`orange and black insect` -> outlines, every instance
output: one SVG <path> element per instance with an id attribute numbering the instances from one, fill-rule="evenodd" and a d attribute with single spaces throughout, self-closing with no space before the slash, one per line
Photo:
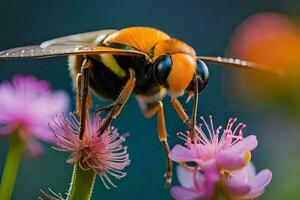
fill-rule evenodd
<path id="1" fill-rule="evenodd" d="M 114 118 L 118 116 L 131 94 L 134 93 L 145 117 L 151 117 L 157 112 L 158 124 L 158 136 L 163 146 L 167 159 L 166 184 L 170 186 L 172 173 L 172 164 L 168 156 L 170 150 L 167 140 L 167 133 L 165 123 L 162 99 L 168 93 L 171 97 L 171 103 L 182 120 L 190 127 L 192 132 L 196 119 L 198 93 L 202 91 L 207 85 L 209 74 L 208 68 L 204 62 L 210 62 L 233 66 L 268 70 L 265 68 L 242 60 L 216 57 L 205 57 L 197 56 L 193 48 L 181 41 L 173 38 L 161 31 L 154 28 L 142 27 L 132 27 L 119 30 L 104 30 L 73 35 L 62 37 L 44 42 L 40 45 L 23 47 L 11 49 L 0 52 L 0 59 L 21 58 L 41 58 L 57 56 L 69 56 L 69 66 L 74 85 L 77 91 L 77 112 L 81 119 L 80 137 L 82 138 L 85 127 L 85 120 L 87 111 L 91 104 L 91 94 L 97 95 L 101 98 L 114 102 L 110 105 L 98 111 L 107 111 L 106 123 L 99 131 L 99 135 L 104 131 Z M 193 107 L 192 120 L 190 120 L 176 97 L 183 95 L 186 92 L 189 97 L 194 96 L 194 103 Z"/>

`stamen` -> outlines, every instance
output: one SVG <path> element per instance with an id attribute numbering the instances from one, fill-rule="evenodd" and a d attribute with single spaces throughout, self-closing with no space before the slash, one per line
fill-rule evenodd
<path id="1" fill-rule="evenodd" d="M 102 175 L 99 175 L 100 178 L 106 189 L 110 190 L 110 188 L 107 184 Z"/>
<path id="2" fill-rule="evenodd" d="M 106 179 L 112 186 L 116 188 L 117 187 L 111 180 L 107 175 L 105 172 L 103 175 Z"/>
<path id="3" fill-rule="evenodd" d="M 243 123 L 239 123 L 236 127 L 233 132 L 233 134 L 234 136 L 237 131 L 239 129 L 245 125 Z"/>
<path id="4" fill-rule="evenodd" d="M 228 122 L 228 126 L 227 126 L 226 130 L 231 130 L 234 124 L 237 120 L 237 118 L 230 118 Z"/>
<path id="5" fill-rule="evenodd" d="M 215 135 L 214 125 L 213 124 L 212 115 L 210 115 L 209 118 L 210 118 L 210 122 L 211 126 L 212 134 Z"/>
<path id="6" fill-rule="evenodd" d="M 188 141 L 187 137 L 188 139 L 187 135 L 181 132 L 180 132 L 176 134 L 178 138 L 183 140 L 187 142 Z"/>
<path id="7" fill-rule="evenodd" d="M 212 132 L 207 123 L 205 119 L 201 116 L 200 118 L 205 125 L 210 137 L 211 142 L 213 137 L 212 135 Z"/>
<path id="8" fill-rule="evenodd" d="M 205 134 L 200 127 L 200 130 L 199 128 L 195 126 L 195 130 L 196 130 L 199 136 L 199 141 L 202 143 L 207 145 L 211 145 L 208 138 L 207 138 Z"/>
<path id="9" fill-rule="evenodd" d="M 218 136 L 215 131 L 212 117 L 210 114 L 209 119 L 210 117 L 210 122 L 212 133 L 212 137 L 213 135 L 212 140 L 212 145 L 216 147 L 218 144 Z"/>
<path id="10" fill-rule="evenodd" d="M 225 130 L 231 129 L 229 127 L 233 120 L 233 118 L 229 118 L 227 125 Z"/>

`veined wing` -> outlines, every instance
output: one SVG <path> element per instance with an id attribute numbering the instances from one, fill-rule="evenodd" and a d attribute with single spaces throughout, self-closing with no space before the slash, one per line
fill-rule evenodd
<path id="1" fill-rule="evenodd" d="M 51 46 L 69 46 L 67 45 L 76 46 L 89 46 L 94 45 L 98 42 L 102 41 L 105 37 L 112 33 L 116 32 L 118 30 L 114 30 L 110 29 L 112 30 L 103 30 L 90 32 L 75 34 L 61 37 L 46 41 L 40 44 L 41 47 L 43 48 Z"/>
<path id="2" fill-rule="evenodd" d="M 0 59 L 31 58 L 42 58 L 58 56 L 73 55 L 86 55 L 110 53 L 118 55 L 144 56 L 145 54 L 138 51 L 132 50 L 127 50 L 115 48 L 100 46 L 96 46 L 97 41 L 101 41 L 108 35 L 117 31 L 118 30 L 101 30 L 99 31 L 89 32 L 85 33 L 77 34 L 61 37 L 43 42 L 41 45 L 37 45 L 21 47 L 14 48 L 6 50 L 0 52 Z"/>
<path id="3" fill-rule="evenodd" d="M 75 55 L 82 55 L 105 54 L 126 55 L 135 56 L 147 56 L 147 55 L 141 52 L 133 50 L 127 50 L 108 47 L 100 46 L 78 46 L 66 45 L 68 46 L 62 45 L 64 46 L 53 45 L 43 48 L 41 46 L 35 45 L 37 46 L 28 46 L 16 48 L 5 50 L 0 52 L 0 59 L 6 59 L 29 58 L 42 58 L 58 56 Z"/>

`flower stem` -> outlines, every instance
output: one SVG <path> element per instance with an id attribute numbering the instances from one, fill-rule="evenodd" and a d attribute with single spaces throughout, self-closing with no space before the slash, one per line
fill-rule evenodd
<path id="1" fill-rule="evenodd" d="M 11 133 L 7 156 L 6 159 L 2 177 L 0 189 L 0 199 L 3 200 L 10 200 L 12 196 L 13 191 L 17 175 L 20 163 L 24 149 L 25 143 L 21 140 L 16 132 L 12 134 Z"/>
<path id="2" fill-rule="evenodd" d="M 70 187 L 68 194 L 67 200 L 90 200 L 94 184 L 95 180 L 96 174 L 93 170 L 84 170 L 77 164 L 75 164 L 74 167 L 72 179 Z"/>

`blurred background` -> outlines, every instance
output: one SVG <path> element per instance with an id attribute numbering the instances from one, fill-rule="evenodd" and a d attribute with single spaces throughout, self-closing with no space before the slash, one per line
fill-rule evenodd
<path id="1" fill-rule="evenodd" d="M 253 159 L 258 169 L 269 168 L 273 170 L 273 181 L 261 199 L 269 200 L 296 199 L 300 196 L 300 155 L 300 102 L 299 87 L 300 44 L 299 24 L 300 2 L 295 0 L 250 0 L 243 1 L 233 0 L 167 0 L 163 1 L 155 0 L 112 1 L 94 0 L 36 1 L 0 0 L 0 49 L 33 44 L 38 44 L 42 41 L 64 35 L 102 29 L 119 29 L 130 26 L 150 26 L 158 28 L 193 46 L 199 55 L 223 55 L 239 57 L 270 65 L 289 73 L 281 78 L 265 73 L 223 68 L 209 64 L 210 72 L 210 80 L 207 88 L 199 97 L 199 115 L 207 116 L 212 114 L 216 124 L 225 125 L 229 117 L 237 117 L 247 125 L 246 134 L 258 134 L 259 145 L 253 154 Z M 168 190 L 164 189 L 165 158 L 156 134 L 156 118 L 148 120 L 143 117 L 133 95 L 119 118 L 112 123 L 123 133 L 130 132 L 127 143 L 132 163 L 125 171 L 129 174 L 123 179 L 115 182 L 119 188 L 106 190 L 98 178 L 95 186 L 93 199 L 119 200 L 124 199 L 171 199 Z M 65 164 L 66 154 L 55 151 L 48 144 L 48 152 L 38 159 L 27 157 L 23 159 L 16 185 L 14 196 L 14 200 L 37 199 L 40 189 L 46 190 L 50 188 L 57 193 L 63 193 L 67 191 L 71 177 L 72 167 Z M 72 98 L 73 111 L 75 102 L 67 65 L 67 59 L 63 57 L 35 60 L 0 61 L 0 82 L 11 79 L 14 74 L 30 74 L 50 82 L 53 89 L 67 91 Z M 171 146 L 181 141 L 174 135 L 180 131 L 186 131 L 185 127 L 169 104 L 166 97 L 165 104 L 166 121 Z M 0 172 L 2 172 L 7 146 L 7 139 L 0 138 Z M 100 100 L 95 100 L 94 108 L 106 104 Z M 183 104 L 189 114 L 191 112 L 192 104 Z M 180 101 L 185 102 L 186 97 L 181 97 Z M 173 184 L 177 184 L 176 175 Z"/>

